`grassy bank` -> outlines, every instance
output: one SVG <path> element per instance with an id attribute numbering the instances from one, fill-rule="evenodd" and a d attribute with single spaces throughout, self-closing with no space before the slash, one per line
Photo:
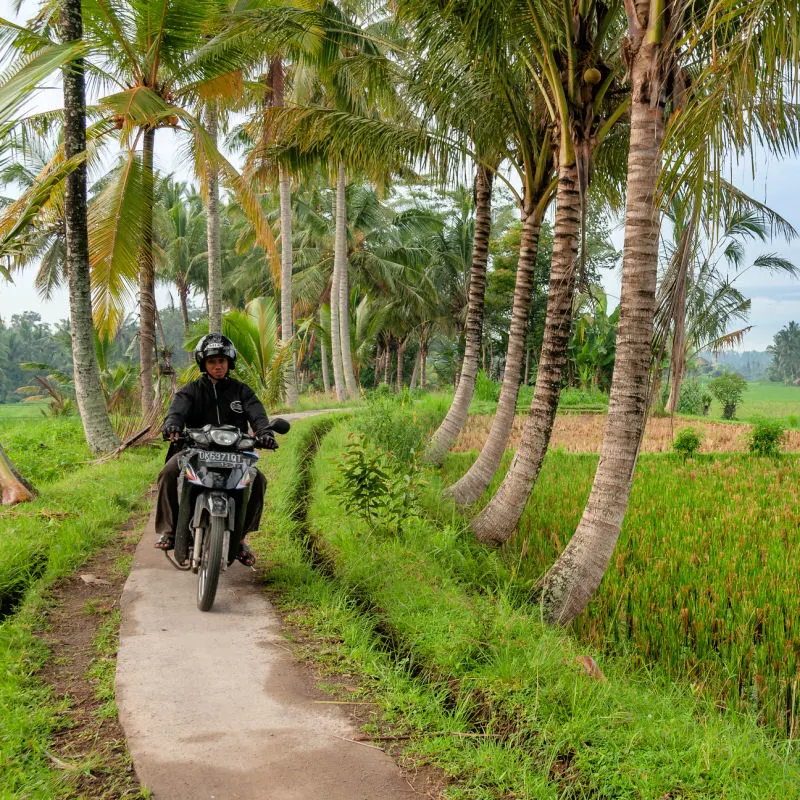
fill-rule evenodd
<path id="1" fill-rule="evenodd" d="M 353 514 L 346 514 L 329 490 L 348 433 L 347 427 L 337 426 L 324 440 L 305 485 L 312 498 L 306 509 L 295 492 L 303 448 L 283 447 L 274 466 L 272 536 L 260 544 L 272 561 L 269 578 L 285 599 L 322 636 L 337 639 L 339 657 L 369 675 L 389 721 L 410 738 L 410 756 L 441 766 L 456 779 L 451 797 L 622 798 L 692 797 L 780 798 L 800 796 L 799 773 L 793 756 L 775 750 L 749 716 L 720 712 L 686 686 L 631 667 L 627 658 L 598 657 L 607 680 L 594 679 L 585 671 L 587 648 L 565 634 L 542 627 L 535 610 L 520 605 L 517 582 L 498 556 L 475 546 L 460 522 L 438 509 L 445 522 L 418 521 L 402 536 L 371 529 Z M 329 579 L 311 566 L 308 555 L 313 553 Z"/>
<path id="2" fill-rule="evenodd" d="M 5 618 L 0 625 L 0 797 L 75 797 L 68 788 L 74 774 L 54 768 L 48 754 L 52 738 L 64 723 L 64 701 L 55 701 L 36 675 L 50 654 L 37 635 L 48 600 L 48 591 L 55 581 L 77 569 L 92 553 L 113 540 L 120 525 L 142 506 L 142 499 L 156 474 L 163 455 L 152 449 L 138 449 L 124 454 L 120 459 L 99 466 L 87 467 L 46 487 L 35 502 L 0 511 L 0 595 Z"/>

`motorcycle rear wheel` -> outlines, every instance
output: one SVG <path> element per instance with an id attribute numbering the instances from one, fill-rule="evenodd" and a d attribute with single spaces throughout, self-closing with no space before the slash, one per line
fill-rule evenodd
<path id="1" fill-rule="evenodd" d="M 209 530 L 203 538 L 201 560 L 199 572 L 197 602 L 198 608 L 202 611 L 209 611 L 213 606 L 221 568 L 224 533 L 224 519 L 220 517 L 211 517 Z"/>

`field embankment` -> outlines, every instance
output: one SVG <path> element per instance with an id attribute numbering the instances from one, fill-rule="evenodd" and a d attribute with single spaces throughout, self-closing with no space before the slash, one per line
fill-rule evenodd
<path id="1" fill-rule="evenodd" d="M 147 447 L 124 453 L 120 459 L 96 466 L 79 466 L 86 454 L 73 449 L 71 421 L 46 420 L 52 439 L 45 439 L 38 450 L 39 468 L 25 470 L 36 482 L 41 495 L 34 502 L 0 510 L 0 709 L 0 797 L 75 797 L 83 771 L 102 768 L 89 753 L 85 763 L 58 766 L 58 758 L 53 755 L 55 737 L 70 723 L 69 698 L 54 696 L 42 673 L 51 656 L 43 634 L 53 586 L 86 562 L 90 555 L 116 539 L 120 528 L 142 505 L 142 501 L 164 455 Z M 34 429 L 27 424 L 17 432 L 3 427 L 3 441 L 16 464 L 25 463 L 27 448 L 36 448 Z M 54 464 L 61 464 L 63 476 L 54 480 Z"/>
<path id="2" fill-rule="evenodd" d="M 642 449 L 644 453 L 659 453 L 670 452 L 675 435 L 684 428 L 693 427 L 704 435 L 699 453 L 743 453 L 748 451 L 746 437 L 752 426 L 748 424 L 733 424 L 686 417 L 666 418 L 651 418 L 647 422 Z M 555 420 L 549 449 L 561 449 L 570 453 L 600 453 L 606 418 L 605 414 L 558 414 Z M 493 415 L 470 415 L 453 449 L 456 453 L 482 449 L 491 428 Z M 791 430 L 786 431 L 786 439 L 782 449 L 791 452 L 800 452 L 800 430 Z M 527 415 L 518 415 L 515 420 L 508 447 L 514 449 L 519 442 Z"/>
<path id="3" fill-rule="evenodd" d="M 688 681 L 672 681 L 657 667 L 641 670 L 623 655 L 604 655 L 568 635 L 541 626 L 537 607 L 526 604 L 531 584 L 498 553 L 476 546 L 459 516 L 440 500 L 433 475 L 426 500 L 409 498 L 435 511 L 435 521 L 423 509 L 414 523 L 393 531 L 344 511 L 332 489 L 352 427 L 340 423 L 315 447 L 311 422 L 295 428 L 274 461 L 270 519 L 276 528 L 259 546 L 271 561 L 268 580 L 295 618 L 328 644 L 323 657 L 340 671 L 368 675 L 370 700 L 380 699 L 383 723 L 392 725 L 397 738 L 407 741 L 406 758 L 443 768 L 455 781 L 450 796 L 465 798 L 535 797 L 546 798 L 800 798 L 800 771 L 792 750 L 774 748 L 767 731 L 757 727 L 751 715 L 720 711 L 703 692 L 695 692 Z M 598 659 L 604 677 L 587 668 L 588 654 Z"/>

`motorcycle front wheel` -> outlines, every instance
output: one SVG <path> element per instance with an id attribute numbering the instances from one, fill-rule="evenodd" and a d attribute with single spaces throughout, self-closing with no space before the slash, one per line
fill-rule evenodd
<path id="1" fill-rule="evenodd" d="M 224 533 L 224 519 L 220 517 L 210 517 L 210 529 L 203 538 L 201 560 L 199 572 L 197 604 L 200 611 L 209 611 L 213 606 L 221 568 Z"/>

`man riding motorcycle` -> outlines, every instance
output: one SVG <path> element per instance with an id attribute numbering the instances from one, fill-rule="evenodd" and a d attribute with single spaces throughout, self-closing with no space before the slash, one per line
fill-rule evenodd
<path id="1" fill-rule="evenodd" d="M 221 334 L 208 334 L 199 341 L 194 352 L 196 362 L 202 374 L 200 378 L 184 386 L 175 394 L 162 428 L 165 437 L 171 442 L 165 465 L 158 478 L 155 529 L 159 537 L 155 544 L 157 549 L 168 550 L 174 548 L 175 528 L 178 517 L 179 442 L 184 428 L 200 428 L 207 424 L 218 425 L 230 424 L 247 434 L 249 424 L 253 431 L 258 445 L 265 449 L 273 449 L 277 447 L 273 434 L 268 428 L 269 421 L 263 405 L 249 386 L 228 376 L 235 367 L 237 355 L 233 342 Z M 266 479 L 259 471 L 253 484 L 244 519 L 244 534 L 258 529 L 263 506 Z M 243 540 L 237 559 L 247 566 L 253 566 L 256 558 Z"/>

